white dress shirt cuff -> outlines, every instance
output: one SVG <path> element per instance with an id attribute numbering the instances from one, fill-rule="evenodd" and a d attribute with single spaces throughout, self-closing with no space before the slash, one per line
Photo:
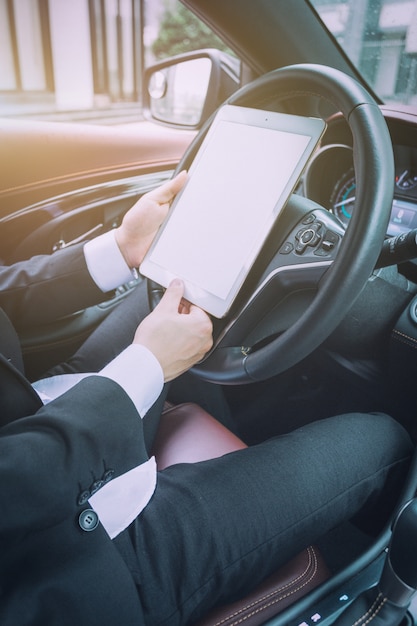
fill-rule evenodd
<path id="1" fill-rule="evenodd" d="M 164 381 L 162 369 L 158 361 L 151 351 L 139 344 L 133 344 L 129 346 L 98 373 L 115 381 L 122 387 L 132 400 L 139 414 L 143 418 L 149 409 L 154 403 L 162 391 Z"/>
<path id="2" fill-rule="evenodd" d="M 84 247 L 84 254 L 87 266 L 90 274 L 96 284 L 104 293 L 112 290 L 119 286 L 132 280 L 133 276 L 131 269 L 127 265 L 115 239 L 115 231 L 111 230 L 87 242 Z"/>
<path id="3" fill-rule="evenodd" d="M 111 539 L 117 536 L 131 524 L 147 505 L 155 490 L 157 477 L 155 457 L 151 457 L 148 461 L 134 468 L 123 475 L 110 481 L 89 498 L 89 504 L 97 513 L 102 524 Z"/>

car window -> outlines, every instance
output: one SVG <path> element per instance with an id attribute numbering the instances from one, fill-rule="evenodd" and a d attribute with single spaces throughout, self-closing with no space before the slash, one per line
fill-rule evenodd
<path id="1" fill-rule="evenodd" d="M 214 48 L 232 53 L 223 42 L 213 31 L 178 0 L 159 1 L 151 0 L 145 0 L 144 9 L 144 33 L 145 65 L 149 66 L 159 60 L 179 54 L 205 48 Z"/>
<path id="2" fill-rule="evenodd" d="M 417 104 L 417 4 L 415 0 L 310 0 L 325 24 L 335 37 L 347 55 L 377 95 L 386 103 L 397 102 L 409 105 Z"/>
<path id="3" fill-rule="evenodd" d="M 213 31 L 177 0 L 91 0 L 77 3 L 37 2 L 30 0 L 0 0 L 0 117 L 21 117 L 51 121 L 68 121 L 111 124 L 139 121 L 142 114 L 142 83 L 145 68 L 167 57 L 203 48 L 214 48 L 231 53 Z"/>

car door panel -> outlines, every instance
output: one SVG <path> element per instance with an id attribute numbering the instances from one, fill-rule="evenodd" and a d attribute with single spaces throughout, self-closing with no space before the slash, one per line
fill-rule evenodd
<path id="1" fill-rule="evenodd" d="M 154 188 L 171 176 L 173 169 L 168 169 L 148 174 L 144 174 L 80 188 L 31 205 L 7 215 L 0 220 L 1 230 L 0 234 L 2 263 L 10 264 L 38 254 L 48 254 L 66 246 L 88 239 L 119 225 L 124 214 L 140 196 Z"/>
<path id="2" fill-rule="evenodd" d="M 8 120 L 0 120 L 0 166 L 2 174 L 0 180 L 0 259 L 3 264 L 9 264 L 39 254 L 49 254 L 74 243 L 88 239 L 117 226 L 125 213 L 139 197 L 169 178 L 195 132 L 168 129 L 149 122 L 114 127 Z M 60 320 L 43 328 L 27 329 L 21 338 L 27 374 L 34 379 L 54 363 L 67 358 L 102 320 L 135 285 L 133 281 L 110 295 L 103 295 L 103 303 Z"/>
<path id="3" fill-rule="evenodd" d="M 194 135 L 192 131 L 168 129 L 149 122 L 117 126 L 99 126 L 64 123 L 13 120 L 0 120 L 0 170 L 2 174 L 0 180 L 0 218 L 41 200 L 79 188 L 139 174 L 170 169 L 176 164 Z"/>

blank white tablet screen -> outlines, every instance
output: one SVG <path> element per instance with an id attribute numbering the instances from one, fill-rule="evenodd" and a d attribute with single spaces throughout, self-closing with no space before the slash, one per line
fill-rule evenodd
<path id="1" fill-rule="evenodd" d="M 153 262 L 168 270 L 172 274 L 203 288 L 220 298 L 225 299 L 245 264 L 253 262 L 252 250 L 257 251 L 275 217 L 274 208 L 310 140 L 310 136 L 257 127 L 220 120 L 217 130 L 203 156 L 205 164 L 204 173 L 200 167 L 194 172 L 190 169 L 190 177 L 181 196 L 181 201 L 171 215 L 152 254 Z M 207 184 L 206 170 L 214 172 L 211 179 Z"/>

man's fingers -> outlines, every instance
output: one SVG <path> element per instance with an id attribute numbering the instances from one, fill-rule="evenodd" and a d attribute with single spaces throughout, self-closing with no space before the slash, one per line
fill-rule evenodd
<path id="1" fill-rule="evenodd" d="M 185 183 L 187 179 L 188 173 L 184 170 L 176 176 L 176 177 L 157 188 L 148 193 L 148 197 L 157 202 L 163 204 L 171 201 L 176 194 L 181 190 Z"/>
<path id="2" fill-rule="evenodd" d="M 183 282 L 179 279 L 174 279 L 167 288 L 158 306 L 159 307 L 176 312 L 178 312 L 180 307 L 181 302 L 184 292 L 184 286 Z"/>
<path id="3" fill-rule="evenodd" d="M 202 331 L 212 334 L 213 330 L 213 325 L 211 320 L 208 314 L 198 306 L 190 304 L 188 312 L 189 315 L 194 317 L 195 320 L 199 320 L 202 325 Z"/>

